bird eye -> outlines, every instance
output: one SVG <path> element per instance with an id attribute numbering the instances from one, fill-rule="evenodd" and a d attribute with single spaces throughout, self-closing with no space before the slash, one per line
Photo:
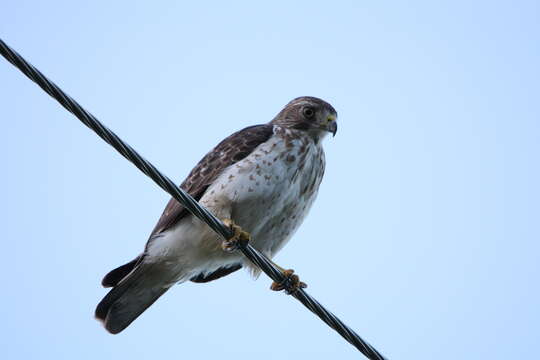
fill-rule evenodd
<path id="1" fill-rule="evenodd" d="M 307 118 L 312 118 L 314 115 L 314 110 L 310 107 L 305 107 L 303 110 L 303 115 Z"/>

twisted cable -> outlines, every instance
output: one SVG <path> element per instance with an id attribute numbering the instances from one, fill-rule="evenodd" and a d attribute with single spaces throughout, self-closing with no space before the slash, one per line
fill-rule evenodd
<path id="1" fill-rule="evenodd" d="M 154 166 L 86 110 L 15 51 L 8 46 L 4 41 L 0 39 L 0 54 L 58 102 L 67 110 L 76 116 L 81 122 L 92 130 L 100 137 L 174 198 L 178 201 L 191 213 L 204 222 L 225 239 L 230 239 L 233 235 L 232 230 L 200 204 L 191 196 L 182 189 L 174 184 L 168 177 L 164 175 Z M 384 360 L 385 357 L 312 297 L 304 290 L 300 288 L 291 294 L 307 308 L 350 343 L 369 359 L 374 360 Z M 268 276 L 276 282 L 280 283 L 284 281 L 285 277 L 279 269 L 265 256 L 249 244 L 240 245 L 240 250 L 251 262 L 255 264 Z"/>

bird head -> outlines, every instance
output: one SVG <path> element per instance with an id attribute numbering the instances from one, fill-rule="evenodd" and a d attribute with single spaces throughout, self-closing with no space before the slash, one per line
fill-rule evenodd
<path id="1" fill-rule="evenodd" d="M 298 97 L 287 104 L 270 123 L 287 128 L 305 131 L 312 136 L 319 139 L 323 137 L 330 132 L 335 136 L 337 129 L 337 112 L 330 104 L 316 97 Z"/>

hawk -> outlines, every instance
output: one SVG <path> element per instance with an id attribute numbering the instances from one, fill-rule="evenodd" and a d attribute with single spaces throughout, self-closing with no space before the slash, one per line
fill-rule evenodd
<path id="1" fill-rule="evenodd" d="M 271 259 L 288 241 L 306 216 L 315 199 L 324 173 L 325 159 L 321 142 L 327 133 L 335 135 L 337 128 L 337 113 L 329 103 L 314 97 L 299 97 L 289 103 L 267 124 L 251 126 L 230 135 L 204 156 L 180 186 L 220 219 L 228 219 L 233 228 L 240 228 L 252 235 L 251 245 Z M 103 287 L 113 287 L 96 308 L 95 316 L 111 334 L 120 333 L 173 285 L 187 281 L 202 283 L 212 281 L 232 273 L 245 266 L 256 277 L 260 271 L 239 252 L 227 252 L 223 250 L 221 238 L 203 222 L 191 214 L 175 199 L 171 199 L 150 235 L 143 253 L 131 261 L 109 272 L 102 280 Z"/>

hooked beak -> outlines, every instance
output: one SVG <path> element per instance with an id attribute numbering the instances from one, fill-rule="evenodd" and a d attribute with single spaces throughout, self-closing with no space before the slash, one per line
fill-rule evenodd
<path id="1" fill-rule="evenodd" d="M 333 134 L 333 138 L 337 132 L 337 123 L 336 121 L 332 121 L 332 122 L 328 124 L 327 129 L 327 131 L 331 132 Z"/>

